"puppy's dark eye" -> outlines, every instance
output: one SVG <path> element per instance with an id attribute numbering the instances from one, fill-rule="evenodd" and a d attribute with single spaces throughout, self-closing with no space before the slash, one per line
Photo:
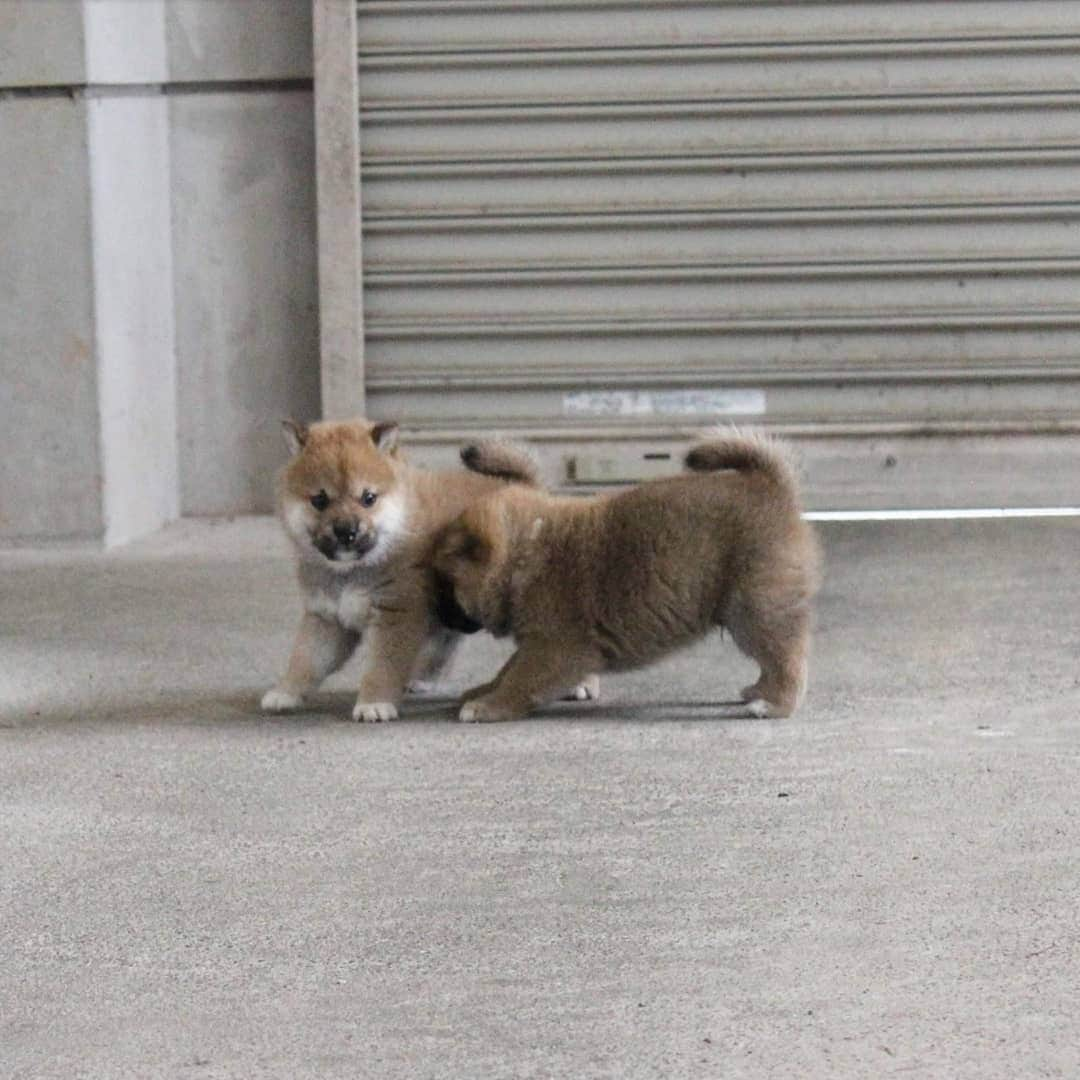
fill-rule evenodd
<path id="1" fill-rule="evenodd" d="M 310 497 L 311 504 L 317 511 L 322 512 L 328 507 L 330 500 L 325 490 L 321 490 L 316 494 Z"/>
<path id="2" fill-rule="evenodd" d="M 366 508 L 373 506 L 377 499 L 377 493 L 369 489 L 364 489 L 361 495 L 360 500 L 361 505 Z"/>

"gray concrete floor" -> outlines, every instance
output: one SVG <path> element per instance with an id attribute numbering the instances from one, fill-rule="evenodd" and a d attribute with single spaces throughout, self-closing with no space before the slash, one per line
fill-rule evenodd
<path id="1" fill-rule="evenodd" d="M 753 670 L 718 638 L 646 672 L 606 679 L 600 704 L 561 705 L 513 726 L 456 726 L 449 698 L 415 701 L 398 724 L 360 727 L 348 719 L 354 670 L 338 677 L 302 716 L 266 719 L 255 708 L 290 645 L 295 601 L 287 552 L 272 522 L 259 519 L 216 525 L 186 523 L 119 553 L 4 553 L 0 566 L 0 1077 L 131 1077 L 1075 1077 L 1080 1071 L 1080 828 L 1076 796 L 1080 774 L 1080 520 L 844 525 L 824 528 L 828 562 L 808 704 L 792 721 L 722 719 L 718 708 Z M 491 672 L 503 649 L 476 638 L 458 660 L 455 687 Z"/>

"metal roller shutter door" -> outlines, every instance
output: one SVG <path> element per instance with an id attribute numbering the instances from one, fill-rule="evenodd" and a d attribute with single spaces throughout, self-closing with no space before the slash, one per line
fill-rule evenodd
<path id="1" fill-rule="evenodd" d="M 537 440 L 550 454 L 575 461 L 584 480 L 644 471 L 690 431 L 718 419 L 754 420 L 857 457 L 898 437 L 947 436 L 952 454 L 1004 445 L 1043 484 L 1035 501 L 1078 500 L 1061 433 L 1080 430 L 1080 5 L 1073 0 L 1037 2 L 607 2 L 360 2 L 357 6 L 365 382 L 368 414 L 403 418 L 414 443 L 443 445 L 492 427 Z M 842 479 L 825 502 L 896 502 L 903 492 L 844 494 Z M 938 503 L 971 501 L 962 479 L 942 482 Z M 922 502 L 930 479 L 908 476 Z"/>

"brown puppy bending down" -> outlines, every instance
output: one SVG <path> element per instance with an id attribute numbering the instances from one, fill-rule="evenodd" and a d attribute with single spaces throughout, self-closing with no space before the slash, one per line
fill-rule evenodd
<path id="1" fill-rule="evenodd" d="M 478 445 L 468 470 L 431 472 L 409 466 L 397 450 L 397 424 L 357 422 L 320 422 L 306 428 L 287 421 L 284 432 L 293 456 L 278 480 L 279 516 L 296 548 L 304 611 L 287 669 L 278 684 L 262 697 L 262 709 L 275 713 L 300 707 L 304 696 L 346 661 L 364 636 L 365 654 L 354 718 L 365 721 L 393 720 L 406 687 L 438 678 L 461 636 L 440 626 L 435 618 L 431 574 L 425 559 L 437 532 L 474 500 L 507 487 L 510 482 L 536 483 L 535 463 L 524 452 L 511 445 L 492 441 Z"/>
<path id="2" fill-rule="evenodd" d="M 442 619 L 464 628 L 474 621 L 497 636 L 513 635 L 518 649 L 493 681 L 466 694 L 460 713 L 461 721 L 509 721 L 554 698 L 592 671 L 628 669 L 645 665 L 721 626 L 729 630 L 738 647 L 761 666 L 760 679 L 741 693 L 752 715 L 786 717 L 799 705 L 806 688 L 812 600 L 819 583 L 820 554 L 816 536 L 802 517 L 795 473 L 781 444 L 762 435 L 733 433 L 693 447 L 685 458 L 688 473 L 594 498 L 557 497 L 529 488 L 509 488 L 472 504 L 438 539 L 433 557 Z"/>

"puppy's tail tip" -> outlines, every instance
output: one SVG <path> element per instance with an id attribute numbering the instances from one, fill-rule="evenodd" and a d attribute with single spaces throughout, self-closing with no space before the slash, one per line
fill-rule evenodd
<path id="1" fill-rule="evenodd" d="M 690 448 L 684 459 L 685 468 L 695 472 L 709 472 L 723 470 L 734 470 L 744 472 L 758 472 L 795 495 L 798 487 L 797 469 L 790 449 L 777 439 L 757 431 L 742 432 L 733 429 Z"/>
<path id="2" fill-rule="evenodd" d="M 496 439 L 486 439 L 464 446 L 460 452 L 461 459 L 466 468 L 476 473 L 512 482 L 533 486 L 540 486 L 540 476 L 538 464 L 528 450 L 513 443 Z"/>

